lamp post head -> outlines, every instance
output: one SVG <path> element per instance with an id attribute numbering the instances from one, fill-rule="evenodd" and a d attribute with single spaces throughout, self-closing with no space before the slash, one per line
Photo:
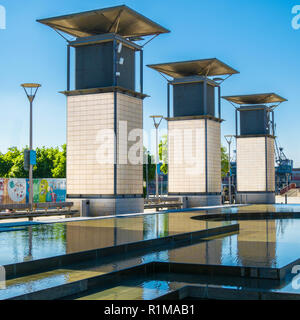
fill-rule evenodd
<path id="1" fill-rule="evenodd" d="M 159 126 L 161 122 L 164 117 L 161 115 L 153 115 L 149 117 L 152 118 L 154 123 L 155 128 L 157 129 Z M 157 119 L 160 121 L 156 122 L 156 120 Z"/>
<path id="2" fill-rule="evenodd" d="M 37 88 L 41 87 L 41 84 L 33 83 L 25 83 L 20 85 L 24 88 Z"/>
<path id="3" fill-rule="evenodd" d="M 225 137 L 227 143 L 230 144 L 231 144 L 232 140 L 234 136 L 235 135 L 227 135 L 223 136 Z"/>
<path id="4" fill-rule="evenodd" d="M 23 83 L 25 84 L 21 84 L 30 102 L 32 102 L 34 99 L 36 95 L 38 88 L 41 87 L 41 84 L 33 83 Z"/>

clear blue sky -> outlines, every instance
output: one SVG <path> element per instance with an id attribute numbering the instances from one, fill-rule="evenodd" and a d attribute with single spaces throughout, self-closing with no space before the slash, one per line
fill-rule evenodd
<path id="1" fill-rule="evenodd" d="M 37 96 L 34 113 L 34 146 L 55 146 L 65 143 L 66 119 L 66 106 L 65 97 L 57 92 L 66 89 L 66 43 L 52 30 L 37 23 L 36 19 L 123 4 L 127 5 L 171 30 L 170 34 L 160 36 L 148 45 L 145 50 L 145 64 L 173 61 L 216 57 L 240 71 L 239 75 L 233 76 L 223 84 L 223 95 L 269 92 L 276 92 L 289 100 L 276 111 L 277 132 L 280 144 L 285 148 L 286 155 L 294 159 L 296 166 L 300 166 L 299 132 L 300 120 L 300 92 L 299 88 L 300 66 L 300 32 L 291 28 L 292 8 L 298 1 L 280 0 L 256 0 L 248 1 L 226 0 L 151 0 L 106 1 L 92 0 L 53 0 L 49 1 L 35 0 L 0 0 L 0 5 L 5 6 L 7 15 L 7 29 L 0 31 L 1 48 L 0 55 L 0 97 L 1 104 L 0 151 L 5 152 L 9 146 L 25 146 L 28 142 L 28 103 L 19 83 L 26 82 L 40 82 L 43 86 Z M 145 92 L 151 96 L 144 103 L 144 126 L 148 131 L 153 127 L 149 117 L 150 113 L 166 114 L 166 88 L 165 80 L 153 70 L 145 68 Z M 234 133 L 234 108 L 224 100 L 223 105 L 223 117 L 226 121 L 222 124 L 222 135 Z"/>

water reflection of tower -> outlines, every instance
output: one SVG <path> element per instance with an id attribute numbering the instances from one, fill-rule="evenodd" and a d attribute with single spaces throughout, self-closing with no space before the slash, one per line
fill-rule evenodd
<path id="1" fill-rule="evenodd" d="M 192 246 L 184 247 L 169 251 L 169 257 L 170 261 L 177 262 L 182 262 L 204 264 L 221 264 L 222 260 L 222 254 L 223 242 L 220 238 L 199 243 Z M 183 233 L 207 229 L 210 227 L 210 222 L 203 220 L 199 220 L 189 219 L 188 220 L 186 216 L 181 219 L 179 215 L 176 219 L 169 218 L 169 229 L 173 232 Z"/>
<path id="2" fill-rule="evenodd" d="M 105 219 L 90 221 L 84 221 L 68 223 L 66 228 L 67 232 L 67 253 L 112 246 L 132 242 L 143 240 L 143 227 L 144 229 L 143 217 L 131 217 L 133 218 L 117 219 Z"/>
<path id="3" fill-rule="evenodd" d="M 276 220 L 272 219 L 266 219 L 262 220 L 239 220 L 240 228 L 240 232 L 237 237 L 238 241 L 237 245 L 239 261 L 243 265 L 267 266 L 268 267 L 274 266 L 274 262 L 276 257 Z"/>

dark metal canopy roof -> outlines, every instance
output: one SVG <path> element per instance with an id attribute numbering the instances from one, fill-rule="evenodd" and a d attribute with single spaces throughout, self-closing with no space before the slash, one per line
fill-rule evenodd
<path id="1" fill-rule="evenodd" d="M 170 31 L 126 6 L 119 6 L 73 14 L 50 18 L 37 20 L 39 22 L 52 28 L 66 33 L 76 37 L 84 37 L 109 33 L 115 33 L 125 37 L 136 37 L 153 35 L 167 33 Z"/>
<path id="2" fill-rule="evenodd" d="M 168 63 L 148 65 L 151 68 L 157 71 L 165 74 L 170 76 L 174 78 L 180 78 L 190 76 L 213 76 L 230 75 L 239 73 L 239 72 L 217 59 L 213 58 L 211 59 L 206 59 L 187 61 Z"/>
<path id="3" fill-rule="evenodd" d="M 235 103 L 240 105 L 247 104 L 251 105 L 251 104 L 255 105 L 259 104 L 276 103 L 280 103 L 288 100 L 274 93 L 265 93 L 263 94 L 257 94 L 245 95 L 227 96 L 221 97 L 224 99 L 233 103 Z"/>

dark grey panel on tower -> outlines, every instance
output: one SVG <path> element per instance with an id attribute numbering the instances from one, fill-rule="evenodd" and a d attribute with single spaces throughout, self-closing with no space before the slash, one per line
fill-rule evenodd
<path id="1" fill-rule="evenodd" d="M 98 44 L 88 45 L 76 47 L 76 73 L 75 77 L 76 85 L 75 83 L 76 90 L 103 87 L 109 87 L 117 85 L 130 90 L 135 90 L 135 50 L 134 50 L 123 45 L 121 52 L 117 54 L 117 71 L 120 74 L 116 77 L 117 81 L 114 85 L 113 62 L 113 41 Z M 123 61 L 122 65 L 119 61 Z"/>
<path id="2" fill-rule="evenodd" d="M 215 113 L 216 95 L 215 89 L 218 91 L 218 113 L 217 117 L 220 119 L 221 114 L 220 95 L 220 81 L 226 80 L 222 78 L 213 78 L 217 76 L 232 75 L 239 72 L 215 58 L 211 59 L 203 59 L 156 64 L 149 65 L 147 66 L 174 79 L 172 80 L 168 80 L 168 100 L 169 102 L 170 83 L 173 88 L 173 117 L 196 116 L 216 117 Z M 168 113 L 169 115 L 170 104 L 168 101 Z"/>
<path id="3" fill-rule="evenodd" d="M 268 111 L 266 107 L 264 108 L 254 109 L 252 105 L 252 110 L 246 109 L 247 110 L 239 109 L 240 113 L 240 135 L 252 135 L 269 134 L 270 132 L 270 126 L 269 122 Z"/>
<path id="4" fill-rule="evenodd" d="M 240 95 L 228 96 L 221 97 L 229 102 L 240 106 L 235 110 L 240 112 L 240 136 L 259 135 L 274 135 L 274 109 L 283 102 L 287 101 L 286 99 L 274 93 L 264 93 L 260 94 Z M 238 117 L 236 111 L 236 135 L 238 135 Z"/>
<path id="5" fill-rule="evenodd" d="M 120 54 L 116 55 L 119 62 L 122 57 L 124 60 L 123 64 L 118 63 L 117 67 L 117 71 L 121 73 L 119 77 L 117 77 L 117 85 L 122 87 L 128 89 L 135 91 L 136 90 L 135 83 L 135 78 L 136 66 L 135 53 L 137 52 L 125 46 L 123 46 Z"/>
<path id="6" fill-rule="evenodd" d="M 215 116 L 215 90 L 214 86 L 207 85 L 207 111 L 204 110 L 204 82 L 195 82 L 193 83 L 188 83 L 174 84 L 173 94 L 174 108 L 174 117 L 191 116 L 208 115 Z"/>

